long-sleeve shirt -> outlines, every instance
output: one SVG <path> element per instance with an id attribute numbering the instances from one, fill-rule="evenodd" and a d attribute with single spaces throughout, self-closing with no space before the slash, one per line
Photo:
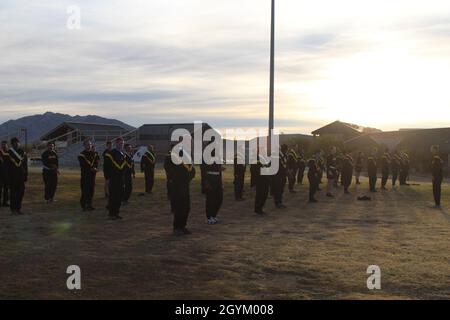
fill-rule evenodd
<path id="1" fill-rule="evenodd" d="M 52 151 L 46 150 L 41 156 L 43 168 L 43 170 L 56 171 L 59 167 L 59 162 L 57 153 L 54 151 Z"/>

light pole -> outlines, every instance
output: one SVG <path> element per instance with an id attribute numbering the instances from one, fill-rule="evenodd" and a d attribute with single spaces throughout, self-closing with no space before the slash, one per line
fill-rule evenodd
<path id="1" fill-rule="evenodd" d="M 271 34 L 270 57 L 270 82 L 269 105 L 269 138 L 274 128 L 274 68 L 275 60 L 274 62 L 275 56 L 275 0 L 271 0 Z"/>

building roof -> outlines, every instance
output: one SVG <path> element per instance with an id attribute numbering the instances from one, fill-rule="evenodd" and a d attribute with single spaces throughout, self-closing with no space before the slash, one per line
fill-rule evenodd
<path id="1" fill-rule="evenodd" d="M 81 132 L 81 133 L 86 132 L 104 131 L 105 132 L 128 132 L 129 130 L 122 126 L 117 124 L 90 123 L 80 122 L 73 122 L 67 121 L 69 122 L 64 122 L 59 125 L 48 132 L 41 137 L 40 140 L 46 140 L 50 137 L 56 132 L 63 127 L 67 127 L 73 130 L 77 130 Z"/>
<path id="2" fill-rule="evenodd" d="M 364 133 L 373 132 L 381 132 L 381 130 L 373 128 L 365 127 L 350 123 L 342 122 L 338 120 L 316 130 L 312 132 L 313 135 L 334 134 L 338 133 L 352 135 L 360 135 Z"/>

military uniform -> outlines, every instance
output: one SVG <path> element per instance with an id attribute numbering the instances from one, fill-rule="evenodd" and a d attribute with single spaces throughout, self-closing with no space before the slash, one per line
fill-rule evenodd
<path id="1" fill-rule="evenodd" d="M 174 165 L 171 159 L 171 151 L 169 151 L 164 160 L 164 168 L 166 175 L 166 183 L 167 197 L 169 200 L 170 205 L 171 209 L 171 213 L 174 213 L 174 209 L 172 205 L 171 195 L 172 193 L 172 188 L 173 180 L 171 176 L 172 168 Z"/>
<path id="2" fill-rule="evenodd" d="M 111 219 L 118 219 L 121 217 L 119 216 L 122 200 L 124 199 L 125 191 L 125 170 L 132 170 L 128 167 L 129 165 L 126 159 L 126 154 L 122 151 L 117 149 L 113 149 L 110 153 L 107 154 L 104 163 L 105 169 L 108 174 L 109 182 L 109 205 L 108 203 L 109 217 Z"/>
<path id="3" fill-rule="evenodd" d="M 244 183 L 245 179 L 246 167 L 245 163 L 238 163 L 238 158 L 237 155 L 234 159 L 234 189 L 235 199 L 238 200 L 242 200 L 243 198 Z"/>
<path id="4" fill-rule="evenodd" d="M 170 178 L 170 199 L 174 214 L 173 227 L 174 231 L 188 233 L 186 229 L 187 222 L 191 207 L 190 192 L 190 182 L 195 176 L 195 168 L 191 165 L 182 163 L 178 165 L 172 162 L 171 156 L 169 156 L 170 164 L 166 167 L 168 171 L 168 175 Z"/>
<path id="5" fill-rule="evenodd" d="M 398 178 L 400 167 L 400 161 L 397 155 L 394 155 L 392 158 L 391 162 L 392 180 L 392 186 L 396 186 L 396 185 Z"/>
<path id="6" fill-rule="evenodd" d="M 308 162 L 308 174 L 307 174 L 309 182 L 309 202 L 317 202 L 316 198 L 315 200 L 315 195 L 319 188 L 319 169 L 314 159 L 310 159 Z"/>
<path id="7" fill-rule="evenodd" d="M 83 210 L 94 210 L 92 203 L 93 198 L 95 189 L 95 185 L 96 175 L 98 167 L 98 154 L 93 151 L 89 151 L 83 150 L 78 157 L 79 162 L 81 171 L 81 181 L 80 179 L 81 194 L 80 203 Z"/>
<path id="8" fill-rule="evenodd" d="M 433 193 L 436 206 L 439 207 L 441 204 L 441 191 L 443 179 L 443 160 L 437 155 L 433 157 L 431 166 L 432 172 Z"/>
<path id="9" fill-rule="evenodd" d="M 355 168 L 356 184 L 360 185 L 360 176 L 363 168 L 364 162 L 364 158 L 362 155 L 358 155 L 356 159 Z"/>
<path id="10" fill-rule="evenodd" d="M 306 162 L 302 155 L 298 158 L 298 162 L 297 164 L 298 168 L 297 177 L 297 184 L 303 184 L 304 175 L 306 167 Z"/>
<path id="11" fill-rule="evenodd" d="M 287 170 L 288 186 L 290 193 L 294 192 L 294 189 L 298 167 L 298 156 L 294 149 L 292 149 L 288 152 L 287 157 Z"/>
<path id="12" fill-rule="evenodd" d="M 5 156 L 8 175 L 8 183 L 10 187 L 10 208 L 13 213 L 21 213 L 22 203 L 25 191 L 25 183 L 28 178 L 28 161 L 26 153 L 21 149 L 15 150 L 11 147 L 8 151 L 8 157 Z"/>
<path id="13" fill-rule="evenodd" d="M 270 176 L 261 174 L 261 168 L 266 167 L 268 164 L 266 158 L 261 156 L 259 161 L 255 164 L 252 165 L 252 185 L 256 187 L 255 204 L 255 213 L 260 214 L 264 214 L 263 208 L 268 197 L 270 188 L 271 178 Z M 260 162 L 262 158 L 263 162 Z"/>
<path id="14" fill-rule="evenodd" d="M 382 180 L 381 187 L 384 191 L 386 189 L 386 185 L 389 178 L 390 170 L 390 164 L 391 162 L 389 154 L 385 153 L 382 157 L 381 160 L 381 164 Z"/>
<path id="15" fill-rule="evenodd" d="M 0 205 L 4 207 L 10 206 L 9 205 L 9 190 L 8 175 L 7 164 L 9 155 L 6 151 L 0 150 Z"/>
<path id="16" fill-rule="evenodd" d="M 155 155 L 152 151 L 148 150 L 144 153 L 144 154 L 141 159 L 141 171 L 144 172 L 145 184 L 145 192 L 148 194 L 152 193 L 154 182 L 155 167 L 156 159 Z"/>
<path id="17" fill-rule="evenodd" d="M 135 164 L 132 155 L 128 154 L 129 153 L 124 152 L 125 158 L 125 164 L 123 172 L 124 176 L 124 189 L 123 200 L 126 204 L 128 202 L 131 196 L 133 188 L 133 178 L 135 175 Z"/>
<path id="18" fill-rule="evenodd" d="M 404 154 L 401 159 L 400 166 L 400 185 L 408 185 L 407 181 L 409 176 L 410 165 L 408 156 L 405 154 Z"/>
<path id="19" fill-rule="evenodd" d="M 342 183 L 344 187 L 344 191 L 347 195 L 349 192 L 348 190 L 352 182 L 353 176 L 353 170 L 354 168 L 353 161 L 352 157 L 348 155 L 343 159 L 342 168 Z"/>
<path id="20" fill-rule="evenodd" d="M 369 187 L 371 192 L 376 192 L 377 172 L 378 171 L 377 164 L 377 160 L 375 159 L 376 158 L 372 156 L 367 158 L 367 167 L 369 179 Z"/>
<path id="21" fill-rule="evenodd" d="M 213 223 L 216 222 L 216 217 L 221 206 L 223 202 L 223 196 L 222 173 L 222 164 L 211 164 L 204 166 L 205 174 L 205 183 L 206 205 L 206 216 L 209 223 L 211 218 Z"/>
<path id="22" fill-rule="evenodd" d="M 103 164 L 103 173 L 105 181 L 105 198 L 108 198 L 108 194 L 109 190 L 108 184 L 109 178 L 107 172 L 106 173 L 105 168 Z M 105 149 L 102 154 L 102 157 L 103 163 L 105 162 L 106 154 L 110 153 L 110 151 L 109 149 Z"/>
<path id="23" fill-rule="evenodd" d="M 53 151 L 46 150 L 41 156 L 43 167 L 43 179 L 45 188 L 44 197 L 45 201 L 50 201 L 54 198 L 56 191 L 58 183 L 58 174 L 59 162 L 57 152 Z"/>
<path id="24" fill-rule="evenodd" d="M 279 156 L 279 167 L 278 171 L 272 178 L 272 186 L 271 191 L 273 192 L 274 202 L 277 207 L 283 207 L 283 195 L 285 187 L 287 180 L 287 155 L 280 151 Z"/>

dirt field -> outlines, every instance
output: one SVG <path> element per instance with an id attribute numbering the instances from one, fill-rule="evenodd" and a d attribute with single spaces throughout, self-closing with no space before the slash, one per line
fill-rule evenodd
<path id="1" fill-rule="evenodd" d="M 32 214 L 23 216 L 11 216 L 8 209 L 0 208 L 0 299 L 24 298 L 29 299 L 53 298 L 60 299 L 277 299 L 450 299 L 450 187 L 444 186 L 444 209 L 438 210 L 432 209 L 431 184 L 422 181 L 420 186 L 405 187 L 390 191 L 377 193 L 371 202 L 359 202 L 354 199 L 367 189 L 367 181 L 349 196 L 339 189 L 337 198 L 333 200 L 319 194 L 319 204 L 307 204 L 307 186 L 297 187 L 298 193 L 285 195 L 288 209 L 275 211 L 272 198 L 265 206 L 270 215 L 259 217 L 253 213 L 253 193 L 246 184 L 247 201 L 235 202 L 233 198 L 230 167 L 226 175 L 225 201 L 220 213 L 221 223 L 214 226 L 206 226 L 204 214 L 204 199 L 200 194 L 198 176 L 192 185 L 192 210 L 189 223 L 193 235 L 175 238 L 171 232 L 172 219 L 165 194 L 165 182 L 162 171 L 158 172 L 154 196 L 138 198 L 137 194 L 143 190 L 143 177 L 138 175 L 131 204 L 123 210 L 123 221 L 106 221 L 101 175 L 98 180 L 95 204 L 97 210 L 90 214 L 81 213 L 78 204 L 79 188 L 78 171 L 63 171 L 56 203 L 49 205 L 43 204 L 41 176 L 37 171 L 32 174 L 27 187 L 24 211 Z M 82 274 L 82 290 L 75 292 L 66 289 L 66 267 L 74 264 L 80 266 Z M 371 291 L 366 288 L 366 270 L 369 265 L 378 265 L 381 269 L 382 290 Z"/>

